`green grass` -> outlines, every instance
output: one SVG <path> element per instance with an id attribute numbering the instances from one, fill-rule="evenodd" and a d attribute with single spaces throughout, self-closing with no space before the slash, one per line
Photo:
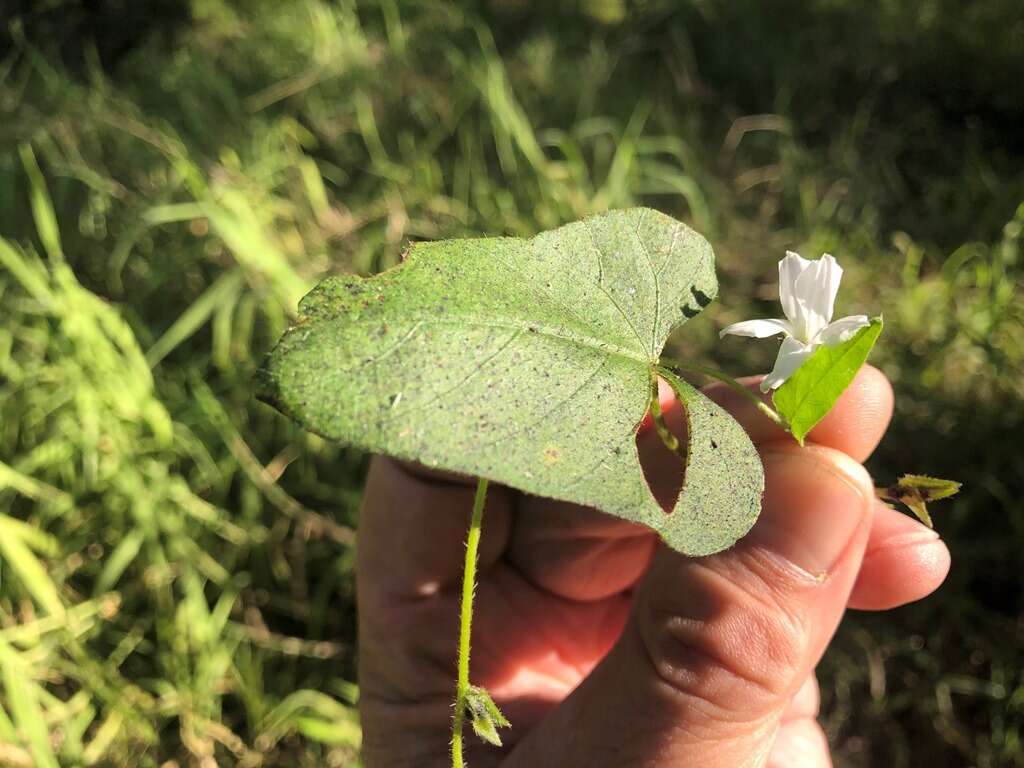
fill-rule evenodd
<path id="1" fill-rule="evenodd" d="M 883 483 L 908 470 L 963 480 L 964 494 L 932 512 L 954 555 L 954 570 L 941 592 L 919 606 L 847 620 L 823 668 L 824 719 L 840 765 L 1024 766 L 1024 611 L 1019 554 L 1024 544 L 1024 301 L 1024 145 L 1021 141 L 1024 28 L 1012 0 L 904 2 L 716 3 L 558 3 L 529 15 L 516 4 L 193 0 L 190 13 L 124 20 L 113 2 L 95 17 L 59 1 L 10 25 L 0 81 L 0 765 L 348 765 L 355 764 L 353 535 L 365 458 L 301 432 L 251 398 L 251 375 L 308 287 L 328 272 L 371 273 L 396 262 L 405 241 L 488 233 L 528 234 L 605 208 L 644 203 L 689 220 L 715 243 L 723 282 L 720 300 L 679 338 L 676 353 L 711 359 L 735 373 L 768 369 L 771 346 L 715 341 L 721 324 L 774 311 L 774 264 L 785 248 L 837 254 L 848 274 L 840 312 L 884 312 L 887 330 L 873 358 L 898 388 L 896 421 L 870 467 Z M 130 21 L 132 36 L 89 35 Z"/>

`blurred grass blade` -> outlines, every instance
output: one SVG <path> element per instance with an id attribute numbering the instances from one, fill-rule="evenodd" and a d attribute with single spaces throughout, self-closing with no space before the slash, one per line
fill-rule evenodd
<path id="1" fill-rule="evenodd" d="M 199 203 L 180 203 L 149 207 L 141 218 L 147 225 L 158 225 L 196 220 L 204 217 L 205 213 L 203 205 Z"/>
<path id="2" fill-rule="evenodd" d="M 320 743 L 336 746 L 347 746 L 358 748 L 361 743 L 361 730 L 357 722 L 353 719 L 326 720 L 313 717 L 298 717 L 295 722 L 297 731 L 310 739 Z"/>
<path id="3" fill-rule="evenodd" d="M 121 730 L 124 718 L 120 712 L 115 710 L 107 717 L 96 731 L 92 739 L 85 747 L 83 754 L 83 760 L 86 766 L 98 765 L 104 757 Z"/>
<path id="4" fill-rule="evenodd" d="M 298 274 L 285 256 L 267 234 L 259 216 L 250 201 L 238 190 L 224 189 L 219 192 L 217 199 L 205 202 L 203 208 L 213 230 L 231 250 L 244 268 L 265 278 L 277 293 L 283 307 L 290 313 L 295 311 L 299 301 L 309 290 L 310 284 Z"/>
<path id="5" fill-rule="evenodd" d="M 612 208 L 626 206 L 631 203 L 630 180 L 634 173 L 637 160 L 638 141 L 650 113 L 650 104 L 641 100 L 636 106 L 629 121 L 616 142 L 614 154 L 604 183 L 598 193 L 601 207 L 607 206 Z"/>
<path id="6" fill-rule="evenodd" d="M 352 710 L 326 694 L 313 690 L 304 689 L 293 692 L 267 713 L 260 725 L 260 739 L 266 742 L 276 742 L 301 719 L 313 716 L 322 721 L 345 725 L 336 725 L 333 733 L 354 740 L 358 739 L 356 733 L 358 726 Z"/>
<path id="7" fill-rule="evenodd" d="M 17 740 L 17 732 L 10 718 L 3 705 L 0 703 L 0 739 L 11 741 Z"/>
<path id="8" fill-rule="evenodd" d="M 38 235 L 47 254 L 54 263 L 63 263 L 63 254 L 57 220 L 45 181 L 30 144 L 26 143 L 18 146 L 24 168 L 29 178 L 31 207 Z"/>
<path id="9" fill-rule="evenodd" d="M 219 307 L 234 300 L 244 283 L 244 276 L 240 270 L 233 270 L 223 274 L 206 289 L 153 345 L 146 353 L 146 360 L 150 367 L 156 366 L 163 358 L 200 329 Z"/>
<path id="10" fill-rule="evenodd" d="M 43 302 L 50 301 L 51 293 L 48 283 L 49 279 L 47 272 L 38 261 L 36 256 L 29 257 L 17 249 L 4 239 L 0 237 L 0 265 L 4 266 L 15 277 L 25 290 L 37 300 Z"/>
<path id="11" fill-rule="evenodd" d="M 116 585 L 124 572 L 135 559 L 139 552 L 145 539 L 145 533 L 140 530 L 132 530 L 119 542 L 105 560 L 103 567 L 93 585 L 93 596 L 98 596 L 108 591 Z"/>
<path id="12" fill-rule="evenodd" d="M 36 552 L 46 557 L 55 558 L 59 556 L 61 548 L 58 539 L 42 530 L 38 527 L 22 520 L 0 515 L 0 520 L 3 527 L 13 535 L 17 536 Z"/>
<path id="13" fill-rule="evenodd" d="M 47 570 L 32 552 L 23 539 L 17 525 L 8 517 L 0 515 L 0 556 L 17 576 L 30 595 L 50 614 L 56 616 L 64 616 L 64 608 L 56 585 L 49 577 Z"/>
<path id="14" fill-rule="evenodd" d="M 50 736 L 45 717 L 38 700 L 37 685 L 31 678 L 24 663 L 15 650 L 0 637 L 0 673 L 3 679 L 6 697 L 10 708 L 15 726 L 24 736 L 37 768 L 60 768 L 50 741 Z"/>

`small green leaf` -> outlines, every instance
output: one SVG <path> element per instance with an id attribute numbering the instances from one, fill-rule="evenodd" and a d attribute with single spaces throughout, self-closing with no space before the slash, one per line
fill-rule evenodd
<path id="1" fill-rule="evenodd" d="M 687 226 L 648 208 L 608 212 L 525 240 L 513 238 L 474 239 L 415 244 L 402 265 L 367 280 L 353 277 L 327 279 L 301 301 L 299 319 L 269 356 L 257 381 L 260 396 L 318 434 L 376 452 L 497 481 L 523 491 L 589 506 L 653 528 L 674 549 L 694 556 L 722 550 L 746 532 L 759 512 L 762 477 L 756 452 L 731 418 L 702 396 L 682 386 L 699 446 L 714 438 L 725 460 L 701 448 L 692 455 L 686 490 L 673 512 L 666 513 L 651 494 L 640 464 L 634 438 L 648 406 L 658 360 L 669 333 L 707 306 L 718 290 L 710 244 Z"/>
<path id="2" fill-rule="evenodd" d="M 904 504 L 929 528 L 934 527 L 926 505 L 929 502 L 950 497 L 959 492 L 962 484 L 955 481 L 921 475 L 905 474 L 899 478 L 897 483 L 887 488 L 876 489 L 876 494 L 883 499 Z"/>
<path id="3" fill-rule="evenodd" d="M 883 328 L 882 318 L 878 317 L 848 340 L 838 345 L 819 347 L 782 386 L 775 391 L 773 398 L 774 406 L 790 426 L 790 431 L 801 445 L 809 431 L 826 415 L 852 381 L 867 358 Z"/>
<path id="4" fill-rule="evenodd" d="M 511 724 L 499 709 L 486 689 L 478 686 L 470 686 L 466 692 L 466 709 L 475 733 L 484 741 L 499 748 L 502 744 L 497 728 L 510 727 Z"/>

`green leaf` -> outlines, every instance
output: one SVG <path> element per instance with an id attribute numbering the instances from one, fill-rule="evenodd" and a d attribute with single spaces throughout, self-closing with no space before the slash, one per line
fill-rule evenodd
<path id="1" fill-rule="evenodd" d="M 700 234 L 649 208 L 610 212 L 524 240 L 512 237 L 414 244 L 402 265 L 369 279 L 328 278 L 301 301 L 299 319 L 267 359 L 257 382 L 260 396 L 316 433 L 370 450 L 435 467 L 488 478 L 527 492 L 590 506 L 655 529 L 675 550 L 703 555 L 729 546 L 750 527 L 760 507 L 761 475 L 754 448 L 727 415 L 699 394 L 685 390 L 696 423 L 730 455 L 745 457 L 734 465 L 714 462 L 715 470 L 736 473 L 744 492 L 734 496 L 732 482 L 711 482 L 702 467 L 711 457 L 703 450 L 691 458 L 691 476 L 685 496 L 669 514 L 658 505 L 646 484 L 634 438 L 645 413 L 659 355 L 670 332 L 703 309 L 717 293 L 713 251 Z"/>
<path id="2" fill-rule="evenodd" d="M 959 492 L 962 484 L 955 481 L 921 475 L 905 474 L 899 478 L 897 483 L 886 488 L 876 489 L 876 493 L 880 498 L 904 504 L 929 528 L 933 527 L 932 519 L 927 509 L 927 502 L 948 498 Z"/>
<path id="3" fill-rule="evenodd" d="M 835 346 L 821 346 L 807 359 L 793 375 L 774 392 L 773 399 L 775 407 L 787 422 L 794 437 L 802 445 L 807 434 L 829 411 L 852 381 L 867 358 L 883 328 L 882 318 L 878 317 L 848 340 Z"/>

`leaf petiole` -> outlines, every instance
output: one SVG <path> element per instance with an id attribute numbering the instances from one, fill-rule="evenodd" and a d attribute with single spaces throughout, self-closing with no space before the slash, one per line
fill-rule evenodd
<path id="1" fill-rule="evenodd" d="M 790 426 L 780 414 L 756 395 L 747 387 L 728 375 L 715 369 L 695 363 L 688 363 L 672 358 L 661 356 L 660 361 L 660 366 L 674 373 L 685 371 L 699 373 L 722 382 L 748 400 L 764 415 L 783 430 L 790 431 Z"/>

